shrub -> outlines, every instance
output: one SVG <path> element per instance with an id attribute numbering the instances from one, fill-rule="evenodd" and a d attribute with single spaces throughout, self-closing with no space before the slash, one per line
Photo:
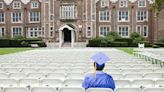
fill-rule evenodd
<path id="1" fill-rule="evenodd" d="M 46 47 L 46 43 L 42 41 L 34 41 L 29 44 L 38 44 L 39 47 Z"/>
<path id="2" fill-rule="evenodd" d="M 21 46 L 25 47 L 29 47 L 29 43 L 24 41 L 22 41 L 21 44 Z"/>
<path id="3" fill-rule="evenodd" d="M 7 39 L 0 39 L 0 47 L 9 47 L 10 45 L 10 41 Z"/>
<path id="4" fill-rule="evenodd" d="M 11 39 L 17 40 L 22 39 L 26 39 L 24 37 L 20 35 L 17 35 L 15 36 Z"/>
<path id="5" fill-rule="evenodd" d="M 129 47 L 130 46 L 132 45 L 132 39 L 130 38 L 121 38 L 114 40 L 117 42 L 127 42 Z"/>
<path id="6" fill-rule="evenodd" d="M 116 38 L 117 39 L 121 38 L 119 34 L 116 32 L 109 32 L 107 35 L 107 39 L 109 37 L 110 39 L 111 37 L 114 42 Z"/>
<path id="7" fill-rule="evenodd" d="M 151 47 L 153 45 L 148 41 L 142 41 L 139 43 L 144 43 L 145 47 Z"/>
<path id="8" fill-rule="evenodd" d="M 154 48 L 160 48 L 160 46 L 156 45 L 151 46 Z"/>
<path id="9" fill-rule="evenodd" d="M 164 38 L 163 38 L 158 41 L 160 43 L 164 43 Z"/>
<path id="10" fill-rule="evenodd" d="M 126 42 L 112 42 L 110 46 L 111 47 L 128 47 L 128 43 Z"/>
<path id="11" fill-rule="evenodd" d="M 101 43 L 101 38 L 95 38 L 90 40 L 89 41 L 89 46 L 92 47 L 99 47 Z"/>
<path id="12" fill-rule="evenodd" d="M 157 45 L 161 47 L 164 47 L 164 43 L 155 43 L 155 45 Z"/>

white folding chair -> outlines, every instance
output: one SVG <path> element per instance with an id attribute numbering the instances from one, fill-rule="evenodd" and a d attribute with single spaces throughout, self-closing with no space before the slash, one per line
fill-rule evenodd
<path id="1" fill-rule="evenodd" d="M 111 77 L 112 76 L 114 80 L 123 79 L 124 77 L 124 75 L 119 73 L 120 74 L 115 73 L 111 73 Z"/>
<path id="2" fill-rule="evenodd" d="M 132 74 L 126 74 L 124 75 L 125 79 L 142 79 L 143 77 L 143 75 L 142 74 L 138 74 L 134 73 Z"/>
<path id="3" fill-rule="evenodd" d="M 38 72 L 37 69 L 33 68 L 22 68 L 21 72 L 24 73 L 37 73 Z"/>
<path id="4" fill-rule="evenodd" d="M 12 79 L 0 79 L 0 87 L 17 87 L 18 86 L 18 82 L 16 80 Z"/>
<path id="5" fill-rule="evenodd" d="M 64 81 L 66 77 L 64 73 L 48 73 L 47 75 L 46 73 L 46 78 L 53 79 L 59 79 Z"/>
<path id="6" fill-rule="evenodd" d="M 155 81 L 155 87 L 164 87 L 164 79 L 159 79 Z"/>
<path id="7" fill-rule="evenodd" d="M 154 81 L 150 79 L 135 79 L 137 80 L 133 80 L 132 85 L 134 87 L 154 87 Z"/>
<path id="8" fill-rule="evenodd" d="M 63 86 L 66 87 L 82 87 L 82 81 L 84 80 L 80 79 L 67 79 L 66 81 L 65 79 Z"/>
<path id="9" fill-rule="evenodd" d="M 128 80 L 115 80 L 116 87 L 118 88 L 131 87 L 131 82 Z"/>
<path id="10" fill-rule="evenodd" d="M 8 74 L 4 73 L 0 73 L 0 79 L 4 79 L 8 78 Z"/>
<path id="11" fill-rule="evenodd" d="M 51 69 L 47 68 L 42 68 L 37 70 L 39 71 L 37 72 L 42 73 L 52 73 L 53 71 Z"/>
<path id="12" fill-rule="evenodd" d="M 57 90 L 53 88 L 47 87 L 35 87 L 33 88 L 32 88 L 30 92 L 57 92 Z"/>
<path id="13" fill-rule="evenodd" d="M 22 73 L 10 73 L 9 76 L 9 78 L 18 79 L 20 79 L 27 78 L 26 74 Z"/>
<path id="14" fill-rule="evenodd" d="M 19 82 L 19 86 L 22 87 L 39 87 L 40 85 L 39 86 L 40 83 L 38 79 L 20 79 Z"/>
<path id="15" fill-rule="evenodd" d="M 17 87 L 6 87 L 8 88 L 4 88 L 4 92 L 29 92 L 27 88 Z"/>
<path id="16" fill-rule="evenodd" d="M 28 76 L 28 78 L 32 78 L 37 79 L 45 78 L 45 75 L 42 73 L 30 73 L 26 76 Z"/>
<path id="17" fill-rule="evenodd" d="M 86 91 L 82 88 L 60 88 L 58 92 L 84 92 Z"/>
<path id="18" fill-rule="evenodd" d="M 118 88 L 114 91 L 117 92 L 142 92 L 140 88 Z"/>
<path id="19" fill-rule="evenodd" d="M 153 78 L 158 78 L 156 79 L 161 78 L 162 78 L 162 73 L 146 73 L 145 75 L 144 73 L 144 78 L 148 78 L 152 79 Z"/>
<path id="20" fill-rule="evenodd" d="M 28 68 L 30 66 L 27 64 L 17 64 L 14 66 L 21 68 Z"/>
<path id="21" fill-rule="evenodd" d="M 6 68 L 14 68 L 16 66 L 13 64 L 2 64 L 1 67 Z"/>
<path id="22" fill-rule="evenodd" d="M 63 81 L 59 79 L 42 79 L 41 82 L 40 82 L 42 87 L 53 87 L 57 88 L 62 87 L 63 83 Z"/>
<path id="23" fill-rule="evenodd" d="M 84 74 L 80 73 L 68 73 L 67 75 L 67 79 L 84 79 Z"/>
<path id="24" fill-rule="evenodd" d="M 164 88 L 146 88 L 142 91 L 145 92 L 164 92 Z"/>
<path id="25" fill-rule="evenodd" d="M 87 92 L 113 92 L 113 90 L 109 88 L 90 88 L 85 91 Z"/>
<path id="26" fill-rule="evenodd" d="M 8 73 L 20 73 L 20 70 L 16 68 L 5 68 L 5 71 Z"/>

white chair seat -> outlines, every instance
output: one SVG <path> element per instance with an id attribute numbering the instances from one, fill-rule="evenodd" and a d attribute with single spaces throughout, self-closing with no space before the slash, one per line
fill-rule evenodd
<path id="1" fill-rule="evenodd" d="M 145 92 L 164 92 L 164 88 L 146 88 L 142 91 Z"/>
<path id="2" fill-rule="evenodd" d="M 84 92 L 86 91 L 82 88 L 60 88 L 58 92 Z"/>
<path id="3" fill-rule="evenodd" d="M 33 88 L 32 88 L 30 92 L 57 92 L 57 90 L 53 88 L 47 87 L 35 87 Z"/>
<path id="4" fill-rule="evenodd" d="M 109 88 L 90 88 L 85 91 L 87 92 L 113 92 L 113 90 Z"/>
<path id="5" fill-rule="evenodd" d="M 22 87 L 39 87 L 40 86 L 39 83 L 40 83 L 38 79 L 20 79 L 19 82 L 19 86 Z"/>
<path id="6" fill-rule="evenodd" d="M 4 88 L 4 92 L 29 92 L 27 88 L 17 87 L 13 87 L 9 88 Z"/>
<path id="7" fill-rule="evenodd" d="M 117 92 L 142 92 L 140 88 L 118 88 L 114 91 Z"/>
<path id="8" fill-rule="evenodd" d="M 59 79 L 42 79 L 41 82 L 40 82 L 42 87 L 58 87 L 56 88 L 62 87 L 63 83 L 63 81 Z"/>

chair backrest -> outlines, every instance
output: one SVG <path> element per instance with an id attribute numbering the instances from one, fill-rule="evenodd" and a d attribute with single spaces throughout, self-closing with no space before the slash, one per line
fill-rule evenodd
<path id="1" fill-rule="evenodd" d="M 67 76 L 68 79 L 84 79 L 84 74 L 80 73 L 68 73 Z"/>
<path id="2" fill-rule="evenodd" d="M 8 74 L 4 73 L 0 73 L 0 78 L 2 78 L 0 79 L 5 78 L 3 79 L 8 78 Z"/>
<path id="3" fill-rule="evenodd" d="M 44 87 L 62 87 L 63 81 L 59 79 L 42 79 L 41 82 L 41 86 Z"/>
<path id="4" fill-rule="evenodd" d="M 40 85 L 39 84 L 39 80 L 37 79 L 20 79 L 19 82 L 19 86 L 22 87 L 29 87 L 27 86 L 34 87 L 39 87 Z"/>
<path id="5" fill-rule="evenodd" d="M 134 87 L 154 87 L 154 81 L 150 79 L 135 79 L 137 80 L 133 80 L 132 85 Z"/>
<path id="6" fill-rule="evenodd" d="M 156 80 L 155 83 L 155 87 L 164 87 L 164 79 L 158 79 L 160 80 Z"/>
<path id="7" fill-rule="evenodd" d="M 146 88 L 142 91 L 145 92 L 164 92 L 164 88 Z"/>
<path id="8" fill-rule="evenodd" d="M 42 73 L 29 73 L 28 76 L 28 78 L 34 78 L 38 79 L 45 78 L 45 75 Z"/>
<path id="9" fill-rule="evenodd" d="M 128 80 L 115 80 L 115 83 L 117 88 L 130 87 L 131 86 L 131 82 Z"/>
<path id="10" fill-rule="evenodd" d="M 64 73 L 48 73 L 47 75 L 46 73 L 46 78 L 52 79 L 56 79 L 65 80 L 65 76 L 66 77 Z"/>
<path id="11" fill-rule="evenodd" d="M 9 78 L 20 79 L 27 78 L 26 74 L 22 73 L 10 73 L 9 76 Z"/>
<path id="12" fill-rule="evenodd" d="M 58 92 L 84 92 L 86 91 L 82 88 L 60 88 Z"/>
<path id="13" fill-rule="evenodd" d="M 142 74 L 138 74 L 135 73 L 131 74 L 126 74 L 124 75 L 125 79 L 140 79 L 144 76 Z"/>
<path id="14" fill-rule="evenodd" d="M 66 81 L 65 79 L 63 86 L 66 87 L 82 87 L 82 81 L 84 80 L 80 79 L 67 79 Z"/>
<path id="15" fill-rule="evenodd" d="M 111 77 L 112 76 L 114 80 L 123 79 L 124 77 L 124 75 L 120 73 L 119 74 L 115 73 L 111 73 Z"/>
<path id="16" fill-rule="evenodd" d="M 37 73 L 38 72 L 37 69 L 31 68 L 23 68 L 21 71 L 21 72 L 26 73 Z"/>
<path id="17" fill-rule="evenodd" d="M 17 87 L 12 87 L 10 88 L 9 86 L 8 88 L 4 88 L 4 92 L 29 92 L 27 88 Z"/>
<path id="18" fill-rule="evenodd" d="M 17 87 L 18 86 L 18 82 L 16 80 L 12 79 L 0 79 L 0 87 Z"/>
<path id="19" fill-rule="evenodd" d="M 90 88 L 85 91 L 87 92 L 113 92 L 113 90 L 109 88 Z"/>
<path id="20" fill-rule="evenodd" d="M 145 75 L 144 73 L 144 78 L 162 78 L 162 73 L 146 73 Z"/>
<path id="21" fill-rule="evenodd" d="M 114 91 L 117 92 L 142 92 L 140 88 L 118 88 Z"/>
<path id="22" fill-rule="evenodd" d="M 47 87 L 35 87 L 33 88 L 32 88 L 30 92 L 57 92 L 57 90 L 53 88 Z"/>

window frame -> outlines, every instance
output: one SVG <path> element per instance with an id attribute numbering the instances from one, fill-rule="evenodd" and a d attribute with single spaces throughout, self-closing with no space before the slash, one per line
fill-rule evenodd
<path id="1" fill-rule="evenodd" d="M 11 28 L 12 32 L 11 33 L 11 37 L 17 36 L 13 34 L 14 32 L 13 33 L 13 28 L 21 28 L 21 32 L 20 36 L 23 36 L 23 27 L 21 26 L 12 26 Z"/>
<path id="2" fill-rule="evenodd" d="M 5 3 L 1 2 L 0 3 L 2 6 L 1 8 L 0 6 L 0 9 L 4 9 L 4 4 Z"/>
<path id="3" fill-rule="evenodd" d="M 148 22 L 148 16 L 149 18 L 148 13 L 149 15 L 148 10 L 139 10 L 138 10 L 136 12 L 136 22 Z M 139 12 L 140 11 L 140 14 L 141 12 L 141 11 L 144 12 L 146 12 L 146 19 L 140 20 L 142 19 L 138 20 L 138 14 L 139 16 L 138 12 Z M 140 19 L 142 17 L 144 18 L 145 15 L 142 15 L 141 17 L 141 14 L 140 15 Z M 144 14 L 145 13 L 143 13 L 143 14 Z"/>
<path id="4" fill-rule="evenodd" d="M 101 8 L 105 7 L 109 7 L 109 0 L 101 0 L 100 3 Z"/>
<path id="5" fill-rule="evenodd" d="M 31 3 L 31 7 L 32 9 L 36 9 L 39 8 L 39 2 L 37 1 L 32 1 Z M 37 7 L 34 7 L 33 4 L 34 2 L 36 4 L 37 2 Z"/>
<path id="6" fill-rule="evenodd" d="M 138 0 L 138 7 L 146 7 L 147 3 L 146 0 L 142 0 Z M 145 5 L 143 6 L 139 5 L 141 4 L 141 1 L 144 1 L 145 3 Z"/>
<path id="7" fill-rule="evenodd" d="M 111 22 L 111 11 L 110 10 L 104 10 L 104 11 L 102 11 L 101 10 L 99 11 L 99 22 Z M 108 11 L 109 14 L 109 16 L 106 15 L 103 15 L 103 17 L 105 16 L 106 18 L 107 19 L 107 17 L 109 17 L 109 20 L 101 20 L 101 14 L 102 12 L 106 12 L 107 15 L 107 11 Z M 104 13 L 103 14 L 104 14 Z"/>
<path id="8" fill-rule="evenodd" d="M 111 25 L 100 25 L 99 28 L 99 37 L 105 37 L 110 31 L 111 33 Z M 109 30 L 106 35 L 102 34 L 104 35 L 101 35 L 101 30 L 102 26 L 104 29 L 106 27 L 107 28 L 108 26 Z"/>
<path id="9" fill-rule="evenodd" d="M 140 27 L 140 34 L 139 32 L 140 36 L 142 33 L 142 29 L 141 25 L 136 25 L 136 31 L 134 32 L 138 33 L 138 27 Z"/>
<path id="10" fill-rule="evenodd" d="M 118 10 L 118 12 L 117 15 L 118 17 L 117 17 L 118 22 L 130 22 L 130 13 L 129 10 Z M 125 19 L 124 21 L 123 20 L 119 20 L 120 17 L 119 13 L 120 14 L 120 11 L 123 11 L 128 13 L 128 16 L 127 17 L 128 17 L 128 20 Z M 122 19 L 122 17 L 123 15 L 121 15 L 121 19 Z M 122 13 L 121 14 L 122 14 Z"/>
<path id="11" fill-rule="evenodd" d="M 22 6 L 20 1 L 14 1 L 12 5 L 13 9 L 21 9 Z M 17 3 L 19 3 L 20 6 L 19 7 L 15 7 L 15 3 L 19 4 Z"/>
<path id="12" fill-rule="evenodd" d="M 145 38 L 149 37 L 149 29 L 148 25 L 143 25 L 143 31 L 142 29 L 143 33 L 143 37 Z M 144 27 L 146 27 L 147 28 L 146 33 L 148 35 L 144 36 L 144 32 L 145 33 Z"/>
<path id="13" fill-rule="evenodd" d="M 4 15 L 4 21 L 2 23 L 0 20 L 0 23 L 4 24 L 5 23 L 5 12 L 0 12 L 1 13 L 3 13 Z"/>
<path id="14" fill-rule="evenodd" d="M 29 19 L 28 17 L 29 23 L 40 23 L 41 19 L 41 12 L 35 11 L 36 12 L 31 11 L 30 13 L 29 11 Z M 31 21 L 31 13 L 33 13 L 35 15 L 35 13 L 39 13 L 38 14 L 39 19 L 38 17 L 39 21 L 33 21 L 35 20 Z M 34 19 L 37 17 L 35 16 L 33 16 L 33 20 Z"/>
<path id="15" fill-rule="evenodd" d="M 128 7 L 128 1 L 126 0 L 120 0 L 119 3 L 119 7 L 123 8 L 124 7 Z M 124 2 L 122 3 L 127 5 L 123 5 L 122 7 L 121 2 Z M 125 2 L 126 2 L 126 3 L 125 4 Z"/>
<path id="16" fill-rule="evenodd" d="M 130 36 L 130 26 L 128 25 L 118 25 L 117 28 L 117 32 L 123 39 L 124 38 L 129 38 Z M 120 32 L 119 27 L 127 27 L 128 29 L 128 35 L 126 36 L 121 35 L 123 34 L 120 35 L 119 32 L 119 30 Z M 121 32 L 122 33 L 122 29 Z"/>
<path id="17" fill-rule="evenodd" d="M 5 37 L 6 34 L 5 31 L 6 31 L 6 28 L 3 26 L 0 27 L 0 37 Z M 4 33 L 2 32 L 2 27 L 4 30 L 3 29 Z M 2 34 L 3 33 L 3 34 Z M 4 34 L 4 35 L 3 35 Z"/>
<path id="18" fill-rule="evenodd" d="M 14 23 L 22 23 L 22 19 L 23 21 L 22 17 L 23 19 L 23 13 L 21 12 L 11 12 L 11 22 Z M 21 14 L 20 19 L 21 17 L 21 21 L 18 21 L 14 22 L 13 19 L 13 13 L 20 13 Z M 15 16 L 15 18 L 16 18 L 16 17 Z M 18 18 L 18 17 L 17 16 L 17 18 Z"/>

